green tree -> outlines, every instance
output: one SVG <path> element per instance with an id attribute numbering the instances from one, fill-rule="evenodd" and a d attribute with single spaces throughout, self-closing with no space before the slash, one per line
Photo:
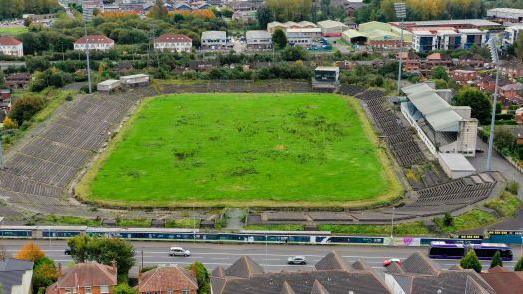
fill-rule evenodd
<path id="1" fill-rule="evenodd" d="M 261 7 L 261 8 L 257 10 L 256 15 L 258 26 L 261 29 L 265 29 L 267 28 L 267 24 L 273 21 L 274 19 L 272 12 L 269 8 L 265 7 Z"/>
<path id="2" fill-rule="evenodd" d="M 50 258 L 44 257 L 37 262 L 34 266 L 33 276 L 32 280 L 33 288 L 33 293 L 40 293 L 40 291 L 45 292 L 45 289 L 57 281 L 59 274 L 54 262 Z"/>
<path id="3" fill-rule="evenodd" d="M 168 15 L 168 10 L 165 6 L 163 1 L 161 0 L 156 0 L 156 2 L 154 6 L 152 7 L 150 12 L 149 13 L 149 17 L 157 19 L 167 19 Z"/>
<path id="4" fill-rule="evenodd" d="M 515 271 L 523 271 L 523 256 L 521 256 L 516 264 L 514 268 Z"/>
<path id="5" fill-rule="evenodd" d="M 448 212 L 447 211 L 444 215 L 443 219 L 443 223 L 445 227 L 450 227 L 454 225 L 454 219 L 450 213 Z"/>
<path id="6" fill-rule="evenodd" d="M 502 151 L 507 152 L 515 148 L 517 137 L 516 137 L 508 126 L 501 125 L 496 127 L 494 133 L 495 133 L 494 140 L 495 145 Z"/>
<path id="7" fill-rule="evenodd" d="M 276 49 L 282 49 L 286 47 L 287 45 L 287 38 L 284 32 L 280 29 L 276 29 L 274 33 L 273 32 L 272 40 L 274 45 Z"/>
<path id="8" fill-rule="evenodd" d="M 500 251 L 496 251 L 496 252 L 493 257 L 490 266 L 490 268 L 495 268 L 493 267 L 499 266 L 503 267 L 503 263 L 501 258 L 501 254 Z"/>
<path id="9" fill-rule="evenodd" d="M 16 121 L 20 127 L 24 121 L 28 121 L 39 111 L 44 107 L 45 102 L 40 96 L 28 95 L 24 95 L 13 103 L 12 109 L 9 115 L 9 117 Z"/>
<path id="10" fill-rule="evenodd" d="M 76 262 L 95 261 L 102 264 L 111 265 L 113 261 L 115 261 L 118 269 L 118 273 L 120 280 L 126 280 L 129 271 L 135 263 L 134 254 L 134 248 L 130 242 L 117 238 L 104 238 L 84 236 L 78 236 L 69 240 L 68 244 L 71 250 L 71 256 Z"/>
<path id="11" fill-rule="evenodd" d="M 481 124 L 486 124 L 490 122 L 491 111 L 492 107 L 491 102 L 488 96 L 477 88 L 466 87 L 458 92 L 454 100 L 455 105 L 462 106 L 470 106 L 472 111 L 472 117 L 478 119 Z"/>
<path id="12" fill-rule="evenodd" d="M 198 290 L 198 294 L 210 294 L 211 292 L 209 273 L 205 267 L 201 262 L 197 261 L 190 265 L 190 270 L 192 270 L 196 278 L 198 285 L 199 289 Z"/>
<path id="13" fill-rule="evenodd" d="M 438 67 L 433 68 L 432 73 L 432 78 L 435 79 L 440 79 L 445 81 L 446 82 L 450 81 L 449 80 L 449 76 L 447 72 L 446 68 L 445 68 L 441 66 L 436 66 Z"/>
<path id="14" fill-rule="evenodd" d="M 129 286 L 127 283 L 119 283 L 114 289 L 112 293 L 115 294 L 137 294 L 139 293 L 137 289 Z"/>
<path id="15" fill-rule="evenodd" d="M 4 87 L 5 83 L 5 76 L 3 72 L 4 71 L 0 69 L 0 88 Z"/>
<path id="16" fill-rule="evenodd" d="M 290 46 L 286 48 L 281 52 L 282 58 L 282 59 L 286 61 L 290 61 L 307 60 L 308 56 L 308 53 L 306 49 L 300 46 L 294 46 L 292 47 Z"/>
<path id="17" fill-rule="evenodd" d="M 472 269 L 476 271 L 478 273 L 480 273 L 482 268 L 481 264 L 478 259 L 476 255 L 474 250 L 469 250 L 466 255 L 460 262 L 460 266 L 465 269 Z"/>

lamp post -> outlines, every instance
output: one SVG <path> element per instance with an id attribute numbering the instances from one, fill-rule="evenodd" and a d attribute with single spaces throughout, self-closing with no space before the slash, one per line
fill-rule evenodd
<path id="1" fill-rule="evenodd" d="M 87 33 L 87 22 L 90 17 L 92 17 L 93 10 L 91 9 L 86 9 L 83 16 L 84 20 L 84 32 L 86 40 L 86 56 L 87 68 L 88 84 L 89 94 L 93 93 L 92 92 L 91 74 L 90 69 L 90 64 L 89 45 L 89 41 Z"/>
<path id="2" fill-rule="evenodd" d="M 400 95 L 401 86 L 402 64 L 403 43 L 404 36 L 403 32 L 404 28 L 404 21 L 406 17 L 406 4 L 403 2 L 396 2 L 398 3 L 394 3 L 394 7 L 396 16 L 400 21 L 400 41 L 399 62 L 398 72 L 397 91 L 398 95 Z"/>
<path id="3" fill-rule="evenodd" d="M 491 54 L 491 58 L 496 68 L 496 72 L 495 89 L 493 97 L 493 101 L 491 118 L 491 122 L 488 148 L 486 170 L 488 171 L 492 171 L 492 163 L 491 165 L 494 137 L 495 121 L 496 107 L 499 88 L 499 73 L 500 75 L 499 66 L 499 60 L 498 51 L 496 45 L 496 41 L 495 37 L 491 37 L 488 41 L 487 44 L 489 48 Z"/>

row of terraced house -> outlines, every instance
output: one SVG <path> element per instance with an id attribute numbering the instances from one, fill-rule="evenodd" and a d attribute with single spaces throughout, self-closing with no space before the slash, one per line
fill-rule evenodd
<path id="1" fill-rule="evenodd" d="M 336 252 L 332 251 L 306 270 L 273 272 L 268 272 L 259 264 L 248 256 L 243 256 L 226 268 L 219 266 L 214 269 L 210 275 L 211 294 L 254 294 L 259 293 L 280 294 L 414 294 L 445 293 L 449 294 L 474 293 L 492 294 L 521 293 L 516 289 L 523 289 L 523 272 L 514 272 L 499 266 L 480 273 L 457 266 L 446 269 L 442 269 L 423 254 L 418 252 L 413 254 L 403 261 L 390 264 L 383 272 L 379 272 L 364 261 L 360 260 L 350 264 Z M 117 267 L 115 263 L 108 265 L 93 262 L 75 264 L 66 268 L 58 265 L 58 280 L 46 289 L 46 294 L 113 294 L 117 285 Z M 139 273 L 135 290 L 141 294 L 198 294 L 199 285 L 194 272 L 183 266 L 164 264 Z M 33 272 L 33 263 L 29 261 L 9 259 L 0 262 L 0 291 L 6 294 L 31 294 L 31 280 Z"/>

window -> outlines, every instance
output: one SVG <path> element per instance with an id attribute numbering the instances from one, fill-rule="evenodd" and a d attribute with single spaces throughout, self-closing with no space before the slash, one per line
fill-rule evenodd
<path id="1" fill-rule="evenodd" d="M 189 294 L 190 292 L 191 291 L 187 289 L 183 289 L 182 292 L 182 294 Z"/>
<path id="2" fill-rule="evenodd" d="M 65 291 L 66 294 L 71 294 L 72 293 L 72 289 L 70 288 L 66 288 Z"/>
<path id="3" fill-rule="evenodd" d="M 100 286 L 100 292 L 101 294 L 105 294 L 109 293 L 109 287 L 107 286 L 102 286 L 104 285 Z"/>
<path id="4" fill-rule="evenodd" d="M 85 289 L 85 294 L 92 294 L 92 291 L 91 287 L 87 287 L 83 288 Z"/>
<path id="5" fill-rule="evenodd" d="M 168 294 L 173 294 L 173 290 L 171 289 L 169 289 L 168 292 Z"/>

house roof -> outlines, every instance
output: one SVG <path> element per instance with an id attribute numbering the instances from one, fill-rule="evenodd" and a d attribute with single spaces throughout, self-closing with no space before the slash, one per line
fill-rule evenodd
<path id="1" fill-rule="evenodd" d="M 114 44 L 114 40 L 113 40 L 109 38 L 104 35 L 87 35 L 89 36 L 84 36 L 78 39 L 75 43 L 76 44 Z"/>
<path id="2" fill-rule="evenodd" d="M 138 288 L 140 293 L 147 292 L 167 292 L 170 290 L 174 290 L 174 291 L 183 289 L 198 290 L 198 284 L 193 273 L 185 269 L 178 266 L 170 266 L 168 267 L 160 267 L 153 269 L 141 274 L 139 277 L 139 283 Z"/>
<path id="3" fill-rule="evenodd" d="M 228 34 L 224 31 L 205 31 L 203 32 L 202 33 L 202 39 L 226 39 L 227 35 Z"/>
<path id="4" fill-rule="evenodd" d="M 99 285 L 106 285 L 111 286 L 117 284 L 117 271 L 115 267 L 94 262 L 92 263 L 78 263 L 73 267 L 64 271 L 63 274 L 54 285 L 58 288 L 69 288 Z"/>
<path id="5" fill-rule="evenodd" d="M 280 294 L 295 294 L 295 292 L 292 288 L 287 281 L 284 281 L 282 288 L 282 291 L 281 289 Z"/>
<path id="6" fill-rule="evenodd" d="M 347 28 L 347 25 L 338 21 L 330 20 L 325 20 L 317 23 L 318 26 L 325 29 L 326 28 L 336 28 L 340 27 L 343 28 Z"/>
<path id="7" fill-rule="evenodd" d="M 22 42 L 12 37 L 8 36 L 0 36 L 0 45 L 7 46 L 14 46 L 22 44 Z"/>
<path id="8" fill-rule="evenodd" d="M 246 39 L 271 39 L 272 37 L 270 33 L 266 31 L 262 30 L 250 30 L 246 32 Z"/>
<path id="9" fill-rule="evenodd" d="M 312 289 L 310 293 L 313 294 L 329 294 L 329 293 L 321 283 L 317 280 L 315 280 L 313 284 L 313 285 Z"/>
<path id="10" fill-rule="evenodd" d="M 264 269 L 260 265 L 253 261 L 250 257 L 246 256 L 241 256 L 238 260 L 225 270 L 225 274 L 228 276 L 232 276 L 239 277 L 248 278 L 255 274 L 259 274 L 264 273 Z"/>
<path id="11" fill-rule="evenodd" d="M 154 43 L 179 43 L 184 42 L 182 43 L 188 42 L 192 42 L 192 39 L 185 35 L 179 34 L 164 34 L 155 39 Z"/>
<path id="12" fill-rule="evenodd" d="M 319 261 L 315 264 L 315 269 L 318 270 L 350 270 L 349 266 L 341 256 L 335 251 L 332 251 L 329 253 Z"/>
<path id="13" fill-rule="evenodd" d="M 481 273 L 481 277 L 499 294 L 509 294 L 516 293 L 520 294 L 523 293 L 523 272 L 510 271 L 504 268 L 498 266 L 490 270 Z"/>
<path id="14" fill-rule="evenodd" d="M 33 262 L 29 261 L 9 258 L 3 261 L 0 261 L 0 289 L 2 293 L 11 293 L 13 286 L 21 285 L 23 276 L 26 272 L 33 269 Z"/>
<path id="15" fill-rule="evenodd" d="M 519 83 L 509 84 L 505 85 L 500 88 L 504 91 L 523 91 L 523 84 L 518 82 Z"/>
<path id="16" fill-rule="evenodd" d="M 436 267 L 426 256 L 419 252 L 415 252 L 410 256 L 402 263 L 402 267 L 405 272 L 412 273 L 432 275 L 435 275 L 439 273 L 439 271 Z"/>

